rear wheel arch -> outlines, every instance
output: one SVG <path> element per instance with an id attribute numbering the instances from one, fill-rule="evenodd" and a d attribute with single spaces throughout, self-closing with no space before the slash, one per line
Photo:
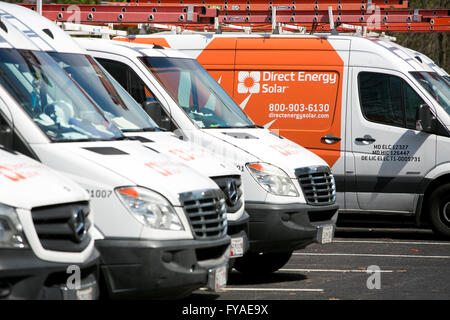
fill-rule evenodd
<path id="1" fill-rule="evenodd" d="M 426 210 L 429 206 L 429 199 L 432 193 L 439 187 L 446 184 L 450 184 L 450 171 L 432 180 L 427 184 L 425 189 L 422 203 L 420 205 L 421 207 L 416 210 L 419 216 L 416 221 L 423 223 L 426 222 L 430 222 L 429 217 L 429 212 Z"/>

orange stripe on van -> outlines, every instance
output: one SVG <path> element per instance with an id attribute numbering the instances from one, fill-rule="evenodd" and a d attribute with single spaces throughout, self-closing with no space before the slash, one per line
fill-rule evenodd
<path id="1" fill-rule="evenodd" d="M 130 37 L 116 37 L 112 40 L 134 43 L 138 43 L 149 44 L 158 45 L 163 47 L 170 48 L 171 47 L 167 41 L 163 38 L 148 38 Z"/>

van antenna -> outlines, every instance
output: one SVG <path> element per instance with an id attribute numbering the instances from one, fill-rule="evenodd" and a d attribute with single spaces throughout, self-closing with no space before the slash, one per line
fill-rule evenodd
<path id="1" fill-rule="evenodd" d="M 278 26 L 277 28 L 276 9 L 277 11 L 276 6 L 273 6 L 272 9 L 271 21 L 272 23 L 272 33 L 275 34 L 280 34 Z"/>
<path id="2" fill-rule="evenodd" d="M 218 34 L 222 34 L 222 30 L 219 22 L 219 18 L 218 17 L 214 17 L 214 25 L 215 33 Z"/>
<path id="3" fill-rule="evenodd" d="M 339 34 L 336 28 L 333 17 L 333 13 L 332 6 L 329 6 L 328 9 L 329 20 L 331 33 L 333 35 L 339 35 Z"/>

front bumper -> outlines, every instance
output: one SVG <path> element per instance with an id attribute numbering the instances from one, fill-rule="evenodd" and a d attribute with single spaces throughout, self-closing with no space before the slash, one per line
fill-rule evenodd
<path id="1" fill-rule="evenodd" d="M 199 288 L 207 285 L 209 270 L 227 263 L 230 238 L 226 236 L 217 240 L 169 240 L 165 241 L 147 240 L 122 240 L 108 239 L 96 241 L 96 246 L 101 254 L 101 271 L 107 293 L 110 298 L 140 298 L 169 299 L 182 298 Z"/>
<path id="2" fill-rule="evenodd" d="M 253 252 L 277 252 L 290 251 L 303 248 L 312 243 L 318 241 L 319 233 L 318 235 L 319 227 L 325 225 L 336 225 L 338 205 L 313 206 L 305 204 L 270 204 L 258 202 L 245 202 L 246 210 L 250 216 L 249 232 L 250 248 L 249 250 Z"/>
<path id="3" fill-rule="evenodd" d="M 76 290 L 67 290 L 67 284 L 73 274 L 68 267 L 76 265 L 80 268 L 80 284 L 82 288 L 88 286 L 90 291 L 89 298 L 97 299 L 99 294 L 98 283 L 98 268 L 99 254 L 95 249 L 92 254 L 86 262 L 82 264 L 57 263 L 45 261 L 40 259 L 34 254 L 32 250 L 24 249 L 0 249 L 0 299 L 11 299 L 42 300 L 46 299 L 55 300 L 61 300 L 76 297 L 76 295 L 71 292 Z"/>
<path id="4" fill-rule="evenodd" d="M 232 221 L 228 220 L 228 229 L 227 234 L 233 239 L 242 238 L 243 240 L 243 253 L 245 253 L 249 248 L 249 241 L 248 237 L 249 231 L 249 217 L 248 213 L 244 211 L 244 213 L 241 217 L 241 218 L 235 221 Z M 236 258 L 239 256 L 230 256 L 230 259 Z"/>

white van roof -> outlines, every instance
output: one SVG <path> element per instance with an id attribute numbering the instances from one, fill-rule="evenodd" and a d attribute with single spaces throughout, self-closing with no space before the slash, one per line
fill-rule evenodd
<path id="1" fill-rule="evenodd" d="M 11 48 L 29 50 L 39 50 L 28 38 L 13 25 L 8 21 L 9 14 L 6 12 L 0 9 L 0 48 Z"/>
<path id="2" fill-rule="evenodd" d="M 366 67 L 379 66 L 394 70 L 399 70 L 407 72 L 412 71 L 434 71 L 428 63 L 421 62 L 416 58 L 417 54 L 413 51 L 393 42 L 380 38 L 364 37 L 360 36 L 343 34 L 339 35 L 323 34 L 303 35 L 305 34 L 278 34 L 278 35 L 263 33 L 246 34 L 241 32 L 228 32 L 220 34 L 216 34 L 209 32 L 198 32 L 182 34 L 168 34 L 164 32 L 154 34 L 129 36 L 128 38 L 164 38 L 175 49 L 189 50 L 194 54 L 195 52 L 199 54 L 213 39 L 218 38 L 279 38 L 318 39 L 322 38 L 330 42 L 336 51 L 344 50 L 348 50 L 348 46 L 342 44 L 351 41 L 351 57 L 350 61 L 344 61 L 345 65 Z M 124 42 L 125 37 L 114 37 L 119 42 Z"/>
<path id="3" fill-rule="evenodd" d="M 131 57 L 149 56 L 154 57 L 165 57 L 182 58 L 191 59 L 193 58 L 185 54 L 180 51 L 167 48 L 162 48 L 158 46 L 149 45 L 143 44 L 137 44 L 126 42 L 100 39 L 88 38 L 75 38 L 76 42 L 83 48 L 87 50 L 93 50 L 98 51 L 101 47 L 101 51 L 106 52 L 113 52 L 124 56 Z"/>
<path id="4" fill-rule="evenodd" d="M 86 52 L 77 45 L 70 36 L 61 29 L 58 25 L 34 11 L 18 5 L 2 2 L 0 2 L 0 12 L 5 12 L 4 19 L 13 25 L 22 32 L 40 49 L 46 51 L 51 51 L 77 53 L 86 54 Z"/>

